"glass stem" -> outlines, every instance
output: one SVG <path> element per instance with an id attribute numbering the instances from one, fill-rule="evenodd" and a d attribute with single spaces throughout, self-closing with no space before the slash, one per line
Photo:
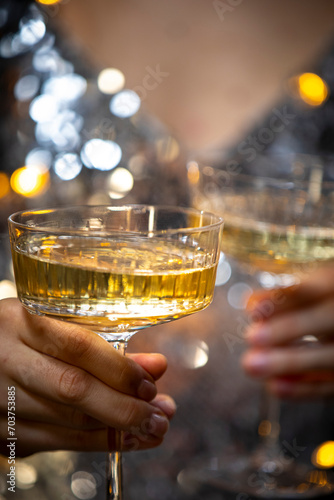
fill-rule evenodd
<path id="1" fill-rule="evenodd" d="M 112 452 L 108 452 L 107 457 L 107 493 L 106 500 L 122 500 L 123 496 L 122 491 L 123 491 L 122 484 L 122 455 L 121 451 L 116 451 Z M 125 355 L 127 346 L 127 341 L 111 341 L 111 343 L 115 349 L 119 351 L 123 355 Z M 117 450 L 121 450 L 122 440 L 122 431 L 115 431 L 115 446 Z"/>

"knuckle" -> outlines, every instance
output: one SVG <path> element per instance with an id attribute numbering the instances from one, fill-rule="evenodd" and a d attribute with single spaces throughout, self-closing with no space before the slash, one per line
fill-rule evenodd
<path id="1" fill-rule="evenodd" d="M 64 401 L 67 403 L 77 403 L 81 401 L 87 393 L 89 385 L 89 376 L 79 369 L 75 367 L 67 367 L 61 374 L 59 378 L 58 385 L 58 395 L 62 401 Z"/>
<path id="2" fill-rule="evenodd" d="M 89 351 L 91 347 L 92 341 L 89 335 L 82 331 L 74 327 L 70 333 L 69 331 L 68 340 L 68 347 L 71 352 L 77 357 L 75 358 L 80 358 L 84 356 Z"/>
<path id="3" fill-rule="evenodd" d="M 120 387 L 124 388 L 127 392 L 134 393 L 139 385 L 142 378 L 139 373 L 139 370 L 136 369 L 135 365 L 130 362 L 131 360 L 124 358 L 120 367 L 118 371 L 118 379 Z"/>
<path id="4" fill-rule="evenodd" d="M 127 404 L 123 406 L 122 411 L 120 414 L 121 419 L 120 424 L 123 430 L 128 430 L 139 425 L 142 419 L 140 417 L 142 413 L 139 402 L 132 400 L 127 403 Z"/>

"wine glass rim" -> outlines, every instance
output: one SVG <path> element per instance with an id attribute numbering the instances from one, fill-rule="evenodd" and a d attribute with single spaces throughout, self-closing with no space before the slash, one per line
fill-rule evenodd
<path id="1" fill-rule="evenodd" d="M 149 210 L 156 209 L 169 211 L 171 212 L 176 211 L 180 213 L 208 216 L 214 218 L 213 222 L 203 226 L 183 227 L 172 229 L 155 229 L 143 231 L 125 231 L 126 235 L 158 235 L 167 234 L 188 233 L 201 232 L 215 229 L 223 225 L 224 221 L 223 217 L 209 211 L 201 210 L 191 207 L 182 207 L 170 205 L 136 204 L 127 204 L 125 205 L 78 205 L 59 207 L 24 210 L 13 213 L 8 218 L 9 223 L 18 228 L 29 229 L 39 232 L 49 232 L 58 233 L 57 228 L 49 226 L 30 226 L 25 223 L 17 221 L 14 219 L 24 214 L 41 215 L 49 213 L 88 209 L 106 209 L 112 212 L 124 211 L 134 209 L 145 209 Z M 62 234 L 68 233 L 73 234 L 82 234 L 83 230 L 78 228 L 70 228 L 65 231 L 61 230 Z M 96 230 L 90 230 L 90 235 L 105 235 L 105 231 L 98 229 Z M 124 235 L 124 230 L 112 230 L 113 235 L 118 232 Z"/>
<path id="2" fill-rule="evenodd" d="M 303 189 L 310 185 L 310 179 L 300 178 L 292 173 L 283 173 L 278 171 L 272 175 L 264 173 L 253 172 L 236 171 L 234 164 L 229 167 L 230 163 L 238 162 L 238 158 L 221 158 L 220 164 L 215 164 L 213 158 L 218 159 L 217 155 L 206 161 L 204 156 L 198 155 L 198 157 L 195 156 L 189 160 L 189 163 L 195 162 L 198 168 L 202 173 L 205 168 L 209 168 L 218 173 L 220 172 L 227 176 L 250 182 L 259 181 L 270 181 L 277 186 L 280 185 L 283 187 L 292 187 L 291 183 Z M 328 159 L 332 161 L 334 167 L 334 155 L 326 154 L 319 155 L 308 153 L 276 153 L 269 156 L 260 155 L 260 158 L 265 158 L 270 162 L 278 158 L 286 158 L 291 157 L 296 161 L 303 159 L 318 159 L 318 164 L 310 165 L 305 165 L 310 169 L 312 167 L 321 171 L 325 171 L 321 162 L 322 159 Z M 334 180 L 323 180 L 321 183 L 324 188 L 334 188 Z M 243 159 L 237 166 L 241 167 L 245 162 Z M 211 154 L 217 154 L 218 150 Z"/>

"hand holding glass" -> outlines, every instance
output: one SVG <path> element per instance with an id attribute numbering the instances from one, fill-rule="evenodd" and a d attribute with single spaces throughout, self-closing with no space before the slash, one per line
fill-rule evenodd
<path id="1" fill-rule="evenodd" d="M 124 354 L 128 339 L 140 329 L 177 319 L 205 308 L 212 301 L 222 228 L 222 219 L 211 214 L 189 209 L 167 207 L 139 206 L 101 207 L 78 207 L 27 211 L 12 215 L 9 219 L 10 234 L 16 283 L 20 300 L 28 311 L 79 324 L 99 334 Z M 107 498 L 120 500 L 122 496 L 121 471 L 121 453 L 117 452 L 112 455 L 108 468 Z M 121 448 L 120 433 L 117 449 Z"/>

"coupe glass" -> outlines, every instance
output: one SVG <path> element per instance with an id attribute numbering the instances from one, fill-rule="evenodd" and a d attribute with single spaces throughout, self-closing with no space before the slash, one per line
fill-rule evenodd
<path id="1" fill-rule="evenodd" d="M 217 264 L 219 259 L 222 222 L 220 217 L 192 209 L 133 205 L 129 206 L 90 206 L 27 211 L 14 214 L 8 219 L 17 291 L 22 304 L 29 312 L 79 324 L 99 334 L 124 355 L 129 338 L 141 329 L 180 318 L 203 309 L 212 302 Z M 121 500 L 122 496 L 122 473 L 121 452 L 108 454 L 107 486 L 107 499 Z M 118 443 L 122 437 L 118 431 Z"/>
<path id="2" fill-rule="evenodd" d="M 271 287 L 291 285 L 320 265 L 325 265 L 334 258 L 334 159 L 305 155 L 291 155 L 259 156 L 252 164 L 239 157 L 229 161 L 223 160 L 220 153 L 211 151 L 210 155 L 195 156 L 188 164 L 188 175 L 193 205 L 199 209 L 210 210 L 224 216 L 225 224 L 222 248 L 227 257 L 235 261 L 239 268 L 255 276 L 259 286 Z M 279 428 L 280 405 L 277 399 L 268 395 L 268 413 L 262 424 L 262 441 L 254 453 L 243 457 L 220 457 L 218 466 L 211 470 L 209 465 L 206 469 L 196 471 L 197 478 L 228 489 L 266 498 L 311 497 L 329 493 L 333 488 L 325 471 L 318 471 L 310 463 L 303 466 L 294 460 L 282 466 L 282 449 L 279 442 Z M 310 342 L 316 339 L 303 339 Z"/>

